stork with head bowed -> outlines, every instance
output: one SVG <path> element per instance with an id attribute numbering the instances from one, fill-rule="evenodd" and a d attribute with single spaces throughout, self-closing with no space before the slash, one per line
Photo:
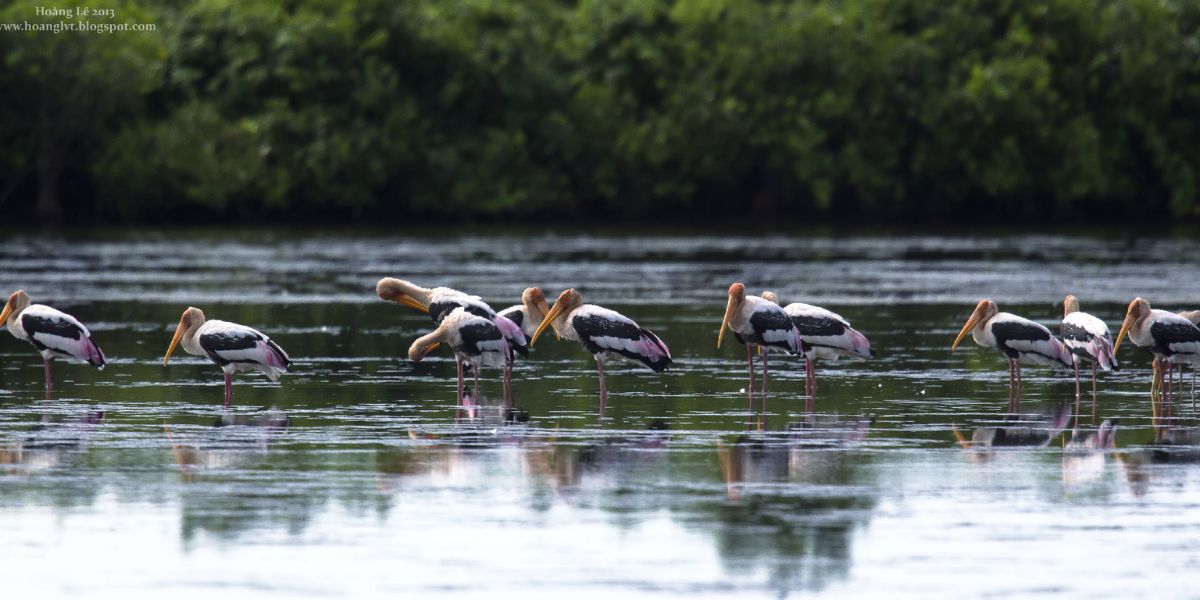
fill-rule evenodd
<path id="1" fill-rule="evenodd" d="M 1063 343 L 1074 356 L 1076 386 L 1075 419 L 1075 429 L 1078 430 L 1078 423 L 1080 399 L 1080 360 L 1087 360 L 1092 365 L 1092 419 L 1094 424 L 1096 416 L 1096 369 L 1097 365 L 1104 371 L 1119 371 L 1119 366 L 1114 354 L 1112 337 L 1108 327 L 1102 320 L 1090 314 L 1079 311 L 1079 300 L 1073 295 L 1068 294 L 1064 300 L 1064 316 L 1060 328 Z"/>
<path id="2" fill-rule="evenodd" d="M 543 292 L 539 287 L 528 287 L 522 293 L 521 303 L 504 309 L 498 313 L 501 317 L 506 318 L 515 324 L 527 338 L 532 336 L 550 310 Z M 505 365 L 504 379 L 506 392 L 510 389 L 512 369 L 511 362 Z"/>
<path id="3" fill-rule="evenodd" d="M 528 345 L 526 336 L 521 327 L 505 316 L 500 315 L 478 296 L 472 295 L 447 287 L 424 288 L 408 281 L 390 277 L 386 277 L 379 280 L 376 287 L 377 295 L 382 299 L 392 301 L 429 314 L 435 325 L 439 325 L 444 318 L 456 308 L 463 308 L 466 312 L 492 321 L 501 331 L 514 352 L 524 357 L 528 355 Z M 509 395 L 508 385 L 511 380 L 512 359 L 511 355 L 505 366 L 505 397 Z"/>
<path id="4" fill-rule="evenodd" d="M 1134 344 L 1151 352 L 1154 357 L 1154 379 L 1151 389 L 1161 389 L 1164 370 L 1169 374 L 1175 364 L 1200 365 L 1200 328 L 1186 317 L 1158 309 L 1152 309 L 1148 301 L 1139 297 L 1131 301 L 1114 346 L 1116 351 L 1127 334 Z M 1170 410 L 1171 388 L 1167 387 L 1168 415 Z"/>
<path id="5" fill-rule="evenodd" d="M 44 362 L 45 390 L 48 397 L 52 389 L 51 359 L 56 357 L 87 363 L 101 370 L 106 364 L 105 356 L 99 347 L 92 339 L 89 331 L 82 323 L 72 316 L 45 305 L 31 303 L 30 297 L 21 289 L 10 295 L 0 315 L 0 325 L 7 324 L 8 331 L 15 337 L 29 343 L 41 353 Z"/>
<path id="6" fill-rule="evenodd" d="M 557 337 L 578 342 L 595 357 L 599 376 L 600 390 L 600 410 L 604 410 L 607 400 L 604 365 L 607 359 L 616 358 L 642 364 L 656 372 L 662 372 L 673 362 L 668 348 L 652 331 L 641 327 L 633 320 L 615 311 L 603 307 L 583 303 L 582 295 L 574 289 L 568 289 L 562 292 L 549 312 L 535 331 L 530 341 L 531 347 L 548 327 L 553 327 Z"/>
<path id="7" fill-rule="evenodd" d="M 1073 356 L 1061 342 L 1053 336 L 1048 328 L 1034 321 L 1005 312 L 999 312 L 997 305 L 991 299 L 984 299 L 979 302 L 952 344 L 952 352 L 967 334 L 971 333 L 974 340 L 980 346 L 997 348 L 1008 359 L 1010 380 L 1010 398 L 1008 412 L 1018 413 L 1023 389 L 1021 374 L 1021 364 L 1028 364 L 1071 367 L 1074 363 Z"/>
<path id="8" fill-rule="evenodd" d="M 190 306 L 183 313 L 163 360 L 163 367 L 167 366 L 169 359 L 177 346 L 181 345 L 187 353 L 196 356 L 207 357 L 224 371 L 225 406 L 230 407 L 232 400 L 232 376 L 238 370 L 257 370 L 263 372 L 273 381 L 277 381 L 281 373 L 288 371 L 292 364 L 288 355 L 278 344 L 256 329 L 239 324 L 218 320 L 208 320 L 200 309 Z"/>
<path id="9" fill-rule="evenodd" d="M 798 330 L 803 346 L 803 352 L 806 363 L 806 409 L 811 412 L 815 407 L 815 394 L 816 384 L 814 359 L 819 358 L 832 361 L 844 357 L 863 359 L 873 358 L 874 354 L 865 335 L 853 328 L 847 320 L 838 314 L 821 307 L 804 303 L 791 303 L 782 308 Z M 764 291 L 762 297 L 773 304 L 781 304 L 775 292 Z"/>
<path id="10" fill-rule="evenodd" d="M 754 396 L 754 356 L 758 348 L 763 348 L 762 398 L 765 403 L 768 387 L 768 357 L 767 348 L 776 348 L 791 354 L 799 354 L 803 346 L 798 331 L 786 313 L 775 303 L 753 296 L 746 296 L 744 284 L 737 282 L 728 287 L 726 309 L 719 331 L 717 345 L 719 350 L 727 329 L 733 332 L 735 338 L 746 346 L 749 381 L 747 389 L 752 409 Z"/>
<path id="11" fill-rule="evenodd" d="M 449 346 L 455 354 L 457 367 L 457 397 L 460 404 L 464 401 L 464 364 L 471 364 L 474 377 L 474 395 L 478 397 L 478 374 L 480 366 L 503 367 L 509 363 L 512 350 L 501 331 L 492 320 L 469 313 L 460 306 L 446 314 L 434 331 L 414 341 L 408 352 L 411 361 L 418 362 L 443 343 Z"/>

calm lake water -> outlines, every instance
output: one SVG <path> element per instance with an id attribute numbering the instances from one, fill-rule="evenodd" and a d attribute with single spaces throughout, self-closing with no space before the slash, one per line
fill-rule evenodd
<path id="1" fill-rule="evenodd" d="M 1189 235 L 1152 239 L 1045 235 L 943 237 L 804 234 L 760 237 L 545 235 L 428 237 L 371 233 L 233 232 L 5 236 L 0 243 L 0 293 L 19 288 L 84 320 L 110 359 L 107 370 L 57 362 L 54 397 L 44 401 L 40 358 L 29 346 L 0 331 L 0 589 L 29 598 L 104 593 L 131 597 L 212 598 L 214 594 L 288 597 L 621 597 L 1029 597 L 1195 597 L 1200 556 L 1200 446 L 1189 446 L 1196 420 L 1185 402 L 1164 445 L 1150 422 L 1149 358 L 1127 343 L 1118 354 L 1124 369 L 1100 376 L 1099 419 L 1119 419 L 1115 450 L 1075 450 L 1045 432 L 1049 416 L 1073 400 L 1074 380 L 1064 371 L 1026 368 L 1023 425 L 1004 421 L 1008 377 L 1001 355 L 969 341 L 952 354 L 948 346 L 980 297 L 1056 328 L 1068 291 L 1115 330 L 1135 294 L 1171 311 L 1200 306 L 1200 241 Z M 497 309 L 516 303 L 523 287 L 540 284 L 551 298 L 568 286 L 656 331 L 672 349 L 676 365 L 664 375 L 614 364 L 609 371 L 610 406 L 599 417 L 594 362 L 579 346 L 545 336 L 515 372 L 515 407 L 503 407 L 495 374 L 486 370 L 476 407 L 456 407 L 453 358 L 443 351 L 416 365 L 405 358 L 411 340 L 432 328 L 427 316 L 375 298 L 373 284 L 385 274 L 479 293 Z M 743 348 L 731 339 L 714 348 L 728 284 L 735 281 L 836 310 L 871 338 L 878 359 L 819 365 L 817 414 L 805 415 L 801 363 L 776 356 L 766 414 L 748 410 Z M 266 331 L 292 354 L 296 368 L 275 385 L 256 373 L 236 376 L 233 410 L 222 409 L 221 372 L 201 359 L 179 354 L 166 369 L 160 363 L 181 312 L 189 306 Z M 1029 428 L 1046 446 L 964 449 L 955 437 L 991 427 Z M 1087 400 L 1081 436 L 1094 429 Z"/>

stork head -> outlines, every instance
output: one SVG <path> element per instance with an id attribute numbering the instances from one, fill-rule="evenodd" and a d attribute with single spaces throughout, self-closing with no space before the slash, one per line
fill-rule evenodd
<path id="1" fill-rule="evenodd" d="M 1064 311 L 1064 317 L 1071 314 L 1080 311 L 1078 299 L 1074 295 L 1068 294 L 1065 298 L 1063 303 Z"/>
<path id="2" fill-rule="evenodd" d="M 559 326 L 556 321 L 566 316 L 583 304 L 582 294 L 572 288 L 562 292 L 556 301 L 534 333 L 529 342 L 530 346 L 534 345 L 545 329 L 553 324 L 557 335 Z"/>
<path id="3" fill-rule="evenodd" d="M 10 295 L 5 306 L 0 314 L 0 325 L 2 325 L 11 317 L 18 315 L 30 305 L 31 301 L 27 293 L 22 290 L 18 290 Z"/>
<path id="4" fill-rule="evenodd" d="M 739 282 L 735 282 L 728 288 L 727 295 L 727 304 L 723 319 L 718 334 L 717 347 L 720 348 L 726 330 L 730 321 L 736 313 L 745 302 L 745 285 Z"/>
<path id="5" fill-rule="evenodd" d="M 999 312 L 996 303 L 989 299 L 981 299 L 956 338 L 952 345 L 952 351 L 955 350 L 965 336 L 975 328 L 985 323 Z"/>
<path id="6" fill-rule="evenodd" d="M 178 324 L 163 361 L 163 367 L 167 366 L 170 357 L 177 346 L 183 338 L 186 335 L 203 325 L 206 319 L 204 314 L 200 309 L 193 307 L 188 307 L 183 313 Z"/>
<path id="7" fill-rule="evenodd" d="M 422 312 L 428 313 L 429 291 L 410 282 L 386 276 L 378 281 L 376 287 L 377 295 L 382 299 L 399 303 Z"/>
<path id="8" fill-rule="evenodd" d="M 1151 311 L 1151 307 L 1148 301 L 1138 296 L 1128 304 L 1127 312 L 1118 335 L 1113 348 L 1114 352 L 1118 349 L 1123 339 L 1127 334 L 1131 327 L 1150 316 Z"/>
<path id="9" fill-rule="evenodd" d="M 407 354 L 412 362 L 419 362 L 429 354 L 441 345 L 441 341 L 443 337 L 443 332 L 441 326 L 433 332 L 414 341 Z"/>
<path id="10" fill-rule="evenodd" d="M 774 304 L 779 305 L 780 303 L 778 296 L 772 291 L 765 291 L 761 293 L 761 297 L 766 300 Z"/>
<path id="11" fill-rule="evenodd" d="M 543 291 L 538 287 L 529 287 L 524 290 L 522 296 L 522 304 L 531 316 L 538 315 L 543 321 L 545 317 L 549 312 L 549 307 L 546 301 Z"/>

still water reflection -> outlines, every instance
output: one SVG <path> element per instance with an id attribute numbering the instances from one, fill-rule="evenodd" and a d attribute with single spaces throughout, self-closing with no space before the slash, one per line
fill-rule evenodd
<path id="1" fill-rule="evenodd" d="M 1061 313 L 1053 303 L 1071 291 L 1113 326 L 1133 294 L 1170 309 L 1194 308 L 1200 293 L 1194 238 L 773 236 L 749 238 L 694 236 L 487 236 L 424 239 L 370 234 L 174 233 L 78 237 L 12 235 L 0 242 L 1 279 L 84 319 L 112 361 L 104 372 L 64 364 L 52 400 L 42 400 L 40 360 L 8 335 L 0 339 L 0 523 L 5 589 L 43 597 L 102 590 L 136 596 L 369 596 L 393 593 L 464 596 L 878 596 L 1062 595 L 1187 597 L 1200 553 L 1200 436 L 1186 402 L 1167 427 L 1150 427 L 1147 358 L 1123 349 L 1123 371 L 1103 377 L 1095 424 L 1087 414 L 1073 437 L 1073 379 L 1067 373 L 1028 369 L 1020 422 L 1004 418 L 1007 382 L 1000 356 L 980 349 L 948 353 L 948 344 L 980 295 L 1051 325 Z M 382 274 L 473 290 L 498 307 L 514 303 L 528 284 L 555 292 L 569 285 L 656 330 L 670 346 L 678 364 L 667 374 L 612 368 L 608 411 L 598 420 L 594 365 L 574 344 L 543 341 L 515 373 L 513 406 L 500 402 L 498 381 L 486 380 L 470 407 L 455 405 L 453 359 L 436 355 L 416 365 L 402 359 L 410 341 L 429 327 L 427 317 L 374 299 L 373 284 Z M 765 415 L 746 409 L 741 348 L 713 349 L 727 285 L 734 280 L 835 309 L 870 336 L 880 357 L 870 362 L 839 362 L 824 369 L 817 414 L 804 414 L 799 364 L 773 360 L 772 396 Z M 265 330 L 289 349 L 298 366 L 278 384 L 240 374 L 232 410 L 223 410 L 220 373 L 197 358 L 162 367 L 160 358 L 183 306 Z"/>

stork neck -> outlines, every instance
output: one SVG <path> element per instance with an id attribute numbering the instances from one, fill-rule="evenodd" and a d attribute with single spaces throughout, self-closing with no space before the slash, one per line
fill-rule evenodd
<path id="1" fill-rule="evenodd" d="M 185 330 L 184 334 L 179 343 L 187 353 L 196 356 L 205 356 L 208 354 L 199 346 L 198 333 L 201 324 L 193 326 Z"/>

